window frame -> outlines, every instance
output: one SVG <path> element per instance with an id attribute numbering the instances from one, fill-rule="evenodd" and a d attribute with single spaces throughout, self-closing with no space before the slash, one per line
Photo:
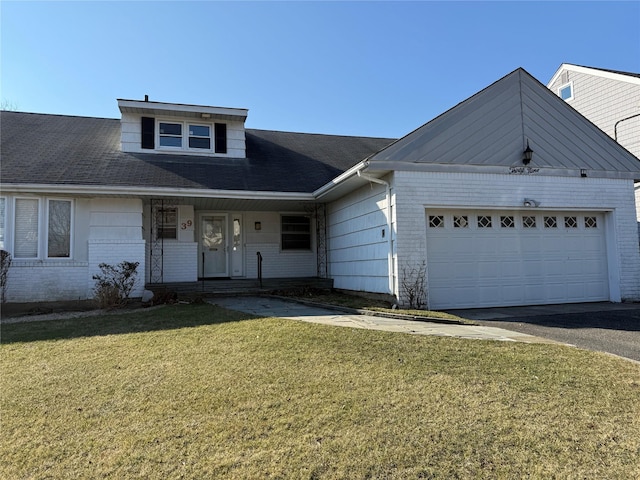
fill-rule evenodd
<path id="1" fill-rule="evenodd" d="M 282 252 L 309 252 L 313 251 L 313 243 L 312 220 L 310 215 L 292 213 L 290 214 L 284 213 L 280 215 L 280 248 Z M 297 232 L 293 231 L 285 232 L 284 226 L 286 225 L 284 219 L 288 217 L 305 218 L 308 222 L 308 232 Z M 298 236 L 300 237 L 308 235 L 308 247 L 290 247 L 285 245 L 285 235 L 290 236 Z M 288 223 L 293 225 L 295 224 L 290 222 Z"/>
<path id="2" fill-rule="evenodd" d="M 2 229 L 2 235 L 0 238 L 0 250 L 9 251 L 8 244 L 7 234 L 8 214 L 8 198 L 4 196 L 0 196 L 0 202 L 4 202 L 3 214 L 0 218 L 0 229 Z"/>
<path id="3" fill-rule="evenodd" d="M 228 124 L 225 122 L 204 122 L 193 119 L 179 120 L 163 118 L 157 118 L 155 124 L 156 128 L 155 139 L 156 150 L 163 151 L 198 153 L 202 153 L 224 155 L 228 155 Z M 181 135 L 169 134 L 160 134 L 161 124 L 181 125 Z M 200 127 L 207 127 L 209 130 L 209 136 L 193 135 L 190 134 L 189 126 Z M 209 141 L 209 148 L 190 147 L 190 139 L 206 139 Z M 162 145 L 160 140 L 164 137 L 180 138 L 181 146 Z"/>
<path id="4" fill-rule="evenodd" d="M 156 207 L 153 213 L 152 221 L 153 223 L 153 228 L 154 240 L 171 241 L 177 241 L 179 233 L 178 234 L 179 218 L 179 208 L 176 206 L 168 206 L 164 207 Z M 175 236 L 171 237 L 163 236 L 159 235 L 160 233 L 160 229 L 158 221 L 158 214 L 163 214 L 168 210 L 175 210 Z M 162 224 L 163 224 L 163 234 L 164 232 L 164 227 L 165 223 L 163 218 Z"/>
<path id="5" fill-rule="evenodd" d="M 558 95 L 562 100 L 566 101 L 570 101 L 574 99 L 575 98 L 573 81 L 572 81 L 565 83 L 558 87 Z M 570 88 L 570 93 L 569 97 L 565 98 L 563 98 L 563 94 L 562 93 L 566 88 Z"/>
<path id="6" fill-rule="evenodd" d="M 73 253 L 74 211 L 74 199 L 54 197 L 46 197 L 45 227 L 46 233 L 45 251 L 47 260 L 68 260 L 73 258 L 74 251 Z M 50 205 L 52 201 L 67 202 L 69 203 L 69 252 L 68 256 L 50 256 L 50 249 L 49 251 L 50 243 L 50 215 L 51 209 Z"/>

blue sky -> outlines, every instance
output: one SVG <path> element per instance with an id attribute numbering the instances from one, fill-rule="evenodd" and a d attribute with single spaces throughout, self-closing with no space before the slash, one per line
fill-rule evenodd
<path id="1" fill-rule="evenodd" d="M 1 42 L 1 94 L 3 106 L 20 111 L 118 118 L 117 98 L 142 99 L 146 93 L 154 101 L 248 108 L 247 128 L 350 135 L 398 137 L 411 131 L 520 66 L 546 85 L 562 62 L 640 73 L 640 2 L 516 2 L 244 2 L 182 1 L 41 2 L 4 0 L 0 2 Z"/>

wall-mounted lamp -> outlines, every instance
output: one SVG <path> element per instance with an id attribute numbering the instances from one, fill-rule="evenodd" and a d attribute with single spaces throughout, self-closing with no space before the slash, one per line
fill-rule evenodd
<path id="1" fill-rule="evenodd" d="M 525 198 L 523 202 L 523 206 L 528 207 L 537 207 L 541 204 L 537 201 L 532 199 L 526 198 Z"/>
<path id="2" fill-rule="evenodd" d="M 203 119 L 207 119 L 211 118 L 211 114 L 207 113 L 201 113 L 201 118 Z"/>
<path id="3" fill-rule="evenodd" d="M 259 221 L 257 221 L 254 223 L 254 227 L 256 231 L 261 230 L 261 222 Z"/>
<path id="4" fill-rule="evenodd" d="M 531 149 L 529 145 L 529 141 L 527 139 L 527 146 L 525 150 L 523 152 L 522 161 L 524 165 L 528 165 L 531 162 L 533 154 L 533 150 Z"/>

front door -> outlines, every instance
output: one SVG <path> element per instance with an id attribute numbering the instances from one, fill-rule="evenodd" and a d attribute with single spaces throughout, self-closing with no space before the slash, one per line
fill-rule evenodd
<path id="1" fill-rule="evenodd" d="M 200 218 L 200 241 L 199 243 L 201 268 L 200 269 L 201 277 L 205 278 L 212 277 L 228 277 L 227 238 L 227 219 L 225 215 L 202 215 Z"/>

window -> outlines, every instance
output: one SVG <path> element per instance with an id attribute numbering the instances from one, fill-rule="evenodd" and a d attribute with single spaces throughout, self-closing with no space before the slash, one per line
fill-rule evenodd
<path id="1" fill-rule="evenodd" d="M 492 226 L 492 218 L 491 216 L 483 215 L 479 215 L 477 219 L 477 224 L 478 228 L 491 228 Z"/>
<path id="2" fill-rule="evenodd" d="M 311 224 L 310 217 L 306 216 L 301 216 L 285 215 L 281 217 L 281 234 L 282 250 L 311 250 Z"/>
<path id="3" fill-rule="evenodd" d="M 577 217 L 573 216 L 565 216 L 564 219 L 564 224 L 565 228 L 577 228 L 578 224 Z"/>
<path id="4" fill-rule="evenodd" d="M 0 198 L 0 249 L 5 249 L 5 232 L 6 210 L 6 198 Z"/>
<path id="5" fill-rule="evenodd" d="M 545 216 L 544 219 L 544 227 L 547 228 L 557 228 L 557 221 L 556 217 L 550 216 Z"/>
<path id="6" fill-rule="evenodd" d="M 513 216 L 501 216 L 500 219 L 500 223 L 502 228 L 515 228 L 515 221 Z"/>
<path id="7" fill-rule="evenodd" d="M 567 83 L 569 84 L 564 85 L 559 88 L 559 95 L 563 100 L 568 101 L 573 99 L 574 98 L 573 91 L 573 84 L 571 83 Z"/>
<path id="8" fill-rule="evenodd" d="M 468 223 L 468 217 L 466 216 L 455 216 L 454 214 L 453 221 L 454 228 L 467 228 L 469 224 Z"/>
<path id="9" fill-rule="evenodd" d="M 589 216 L 584 218 L 585 228 L 589 229 L 590 228 L 597 228 L 597 217 L 593 217 Z"/>
<path id="10" fill-rule="evenodd" d="M 444 228 L 445 224 L 444 220 L 444 216 L 438 215 L 432 215 L 430 216 L 429 217 L 429 227 L 432 228 Z"/>
<path id="11" fill-rule="evenodd" d="M 49 200 L 48 205 L 48 217 L 47 256 L 50 258 L 69 258 L 71 253 L 71 225 L 72 221 L 71 208 L 71 200 Z"/>
<path id="12" fill-rule="evenodd" d="M 163 147 L 175 147 L 182 148 L 182 123 L 175 123 L 159 122 L 159 145 Z"/>
<path id="13" fill-rule="evenodd" d="M 536 228 L 536 217 L 534 216 L 523 216 L 522 219 L 523 224 L 523 228 Z"/>
<path id="14" fill-rule="evenodd" d="M 38 254 L 38 235 L 39 213 L 39 199 L 34 199 L 20 198 L 15 200 L 15 217 L 14 240 L 14 258 L 37 258 Z"/>
<path id="15" fill-rule="evenodd" d="M 205 149 L 209 150 L 211 147 L 211 138 L 210 127 L 206 125 L 193 125 L 189 124 L 189 148 L 198 149 Z"/>
<path id="16" fill-rule="evenodd" d="M 173 207 L 174 208 L 157 208 L 155 216 L 155 223 L 156 239 L 177 239 L 177 229 L 178 221 L 177 208 Z"/>

